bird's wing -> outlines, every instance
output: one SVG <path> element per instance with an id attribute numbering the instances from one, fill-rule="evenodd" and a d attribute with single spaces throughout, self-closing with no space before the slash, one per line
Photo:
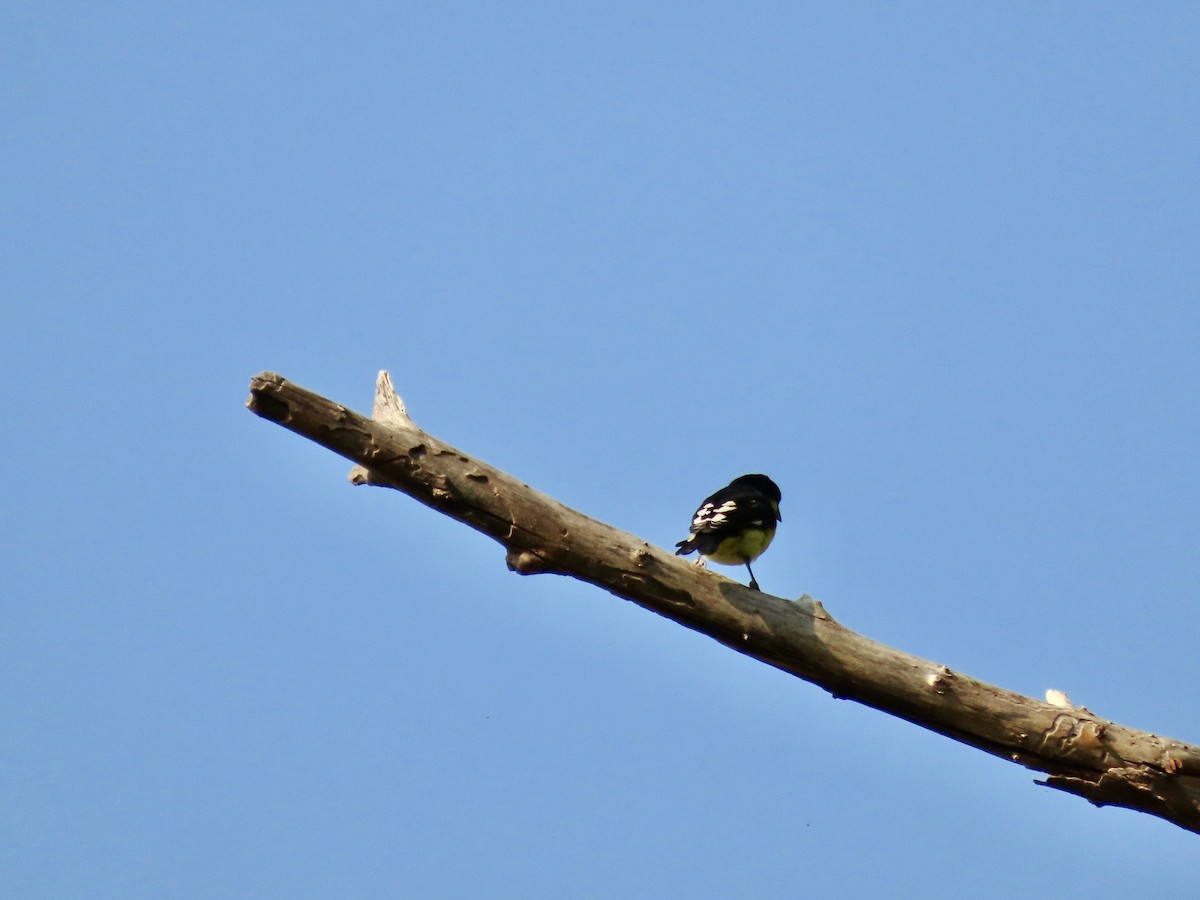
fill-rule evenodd
<path id="1" fill-rule="evenodd" d="M 737 513 L 739 506 L 736 500 L 729 499 L 722 501 L 708 500 L 700 506 L 694 514 L 690 529 L 691 534 L 695 534 L 723 529 L 731 523 L 731 518 Z"/>

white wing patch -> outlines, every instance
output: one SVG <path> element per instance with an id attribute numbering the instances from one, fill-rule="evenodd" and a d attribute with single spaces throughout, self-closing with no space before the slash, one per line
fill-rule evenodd
<path id="1" fill-rule="evenodd" d="M 726 523 L 729 514 L 736 510 L 737 504 L 733 501 L 727 501 L 719 506 L 715 506 L 711 503 L 706 503 L 699 508 L 695 514 L 692 523 L 691 530 L 693 534 L 703 531 L 708 531 L 722 526 Z"/>

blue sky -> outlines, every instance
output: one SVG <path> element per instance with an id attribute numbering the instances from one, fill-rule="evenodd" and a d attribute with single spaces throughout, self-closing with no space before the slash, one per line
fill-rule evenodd
<path id="1" fill-rule="evenodd" d="M 4 389 L 3 714 L 0 886 L 16 897 L 509 897 L 974 896 L 1182 896 L 1200 871 L 1198 838 L 1152 817 L 1090 805 L 1033 784 L 1034 774 L 820 691 L 581 583 L 507 573 L 499 546 L 395 493 L 347 485 L 348 463 L 244 411 L 247 380 L 264 368 L 367 412 L 377 369 L 388 368 L 421 426 L 581 510 L 665 547 L 682 537 L 697 501 L 742 472 L 767 471 L 783 488 L 784 524 L 754 572 L 768 593 L 817 596 L 844 624 L 881 641 L 1035 697 L 1052 687 L 1120 723 L 1200 742 L 1196 585 L 1200 577 L 1200 193 L 1197 182 L 1200 14 L 1193 4 L 621 4 L 10 3 L 0 11 Z"/>

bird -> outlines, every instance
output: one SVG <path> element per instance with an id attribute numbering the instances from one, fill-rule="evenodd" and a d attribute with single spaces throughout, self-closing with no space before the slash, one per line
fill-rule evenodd
<path id="1" fill-rule="evenodd" d="M 749 588 L 760 590 L 750 564 L 764 552 L 773 540 L 778 522 L 782 520 L 780 512 L 781 492 L 773 480 L 763 474 L 748 474 L 737 478 L 705 499 L 693 515 L 688 538 L 677 543 L 676 556 L 699 552 L 697 564 L 703 566 L 708 560 L 727 565 L 745 565 L 750 575 Z"/>

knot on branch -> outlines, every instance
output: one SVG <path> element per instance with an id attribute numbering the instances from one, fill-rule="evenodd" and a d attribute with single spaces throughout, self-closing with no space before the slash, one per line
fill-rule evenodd
<path id="1" fill-rule="evenodd" d="M 954 672 L 944 665 L 939 665 L 937 668 L 927 673 L 925 679 L 925 683 L 928 689 L 939 695 L 945 694 L 951 687 L 955 676 Z"/>
<path id="2" fill-rule="evenodd" d="M 524 575 L 539 574 L 552 571 L 543 558 L 534 551 L 524 549 L 520 550 L 512 549 L 506 555 L 506 563 L 509 570 Z"/>

